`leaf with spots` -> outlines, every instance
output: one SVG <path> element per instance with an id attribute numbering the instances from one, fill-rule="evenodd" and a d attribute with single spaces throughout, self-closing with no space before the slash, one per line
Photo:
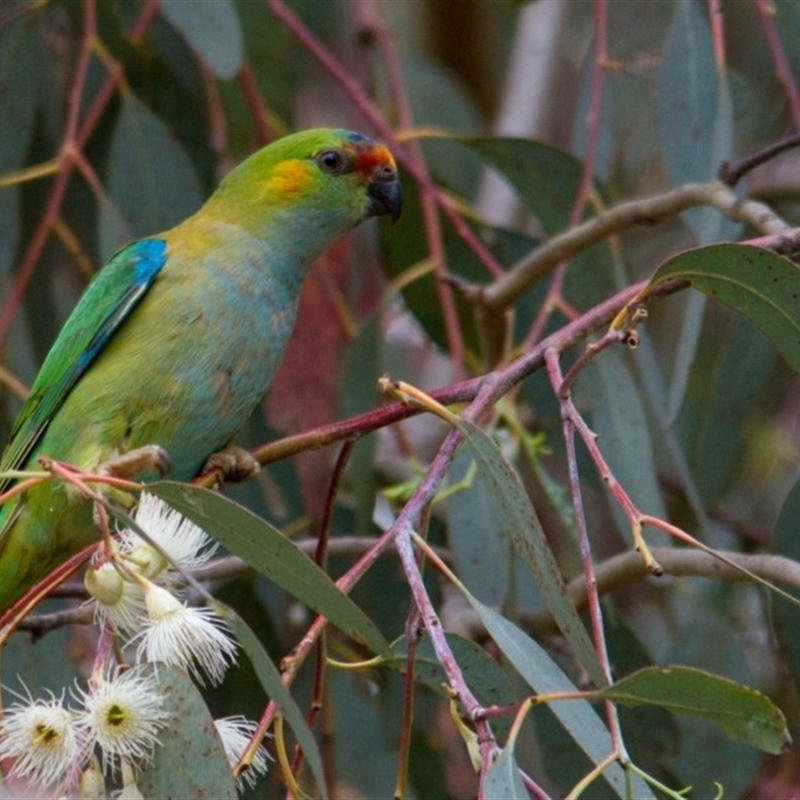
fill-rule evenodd
<path id="1" fill-rule="evenodd" d="M 790 260 L 768 250 L 741 244 L 719 244 L 686 251 L 667 261 L 659 268 L 651 280 L 647 291 L 669 279 L 684 279 L 699 291 L 727 305 L 752 322 L 786 360 L 795 372 L 800 373 L 800 267 Z"/>
<path id="2" fill-rule="evenodd" d="M 598 695 L 626 705 L 652 704 L 665 708 L 675 713 L 702 717 L 720 727 L 731 737 L 772 754 L 779 754 L 789 747 L 791 739 L 784 714 L 770 699 L 760 692 L 727 679 L 698 669 L 682 666 L 667 668 L 648 667 L 633 673 L 601 691 Z"/>
<path id="3" fill-rule="evenodd" d="M 152 760 L 138 776 L 137 785 L 145 797 L 154 798 L 203 797 L 235 800 L 237 792 L 224 749 L 207 706 L 201 694 L 186 674 L 168 665 L 150 666 L 157 676 L 163 699 L 163 708 L 171 714 L 169 729 L 160 735 L 160 745 L 155 749 Z"/>

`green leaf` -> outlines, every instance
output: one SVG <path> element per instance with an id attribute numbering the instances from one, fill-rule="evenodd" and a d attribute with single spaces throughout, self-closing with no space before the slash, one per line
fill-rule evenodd
<path id="1" fill-rule="evenodd" d="M 677 326 L 679 332 L 674 356 L 668 370 L 670 381 L 664 405 L 664 416 L 668 424 L 672 424 L 677 417 L 685 400 L 690 371 L 695 362 L 700 341 L 708 298 L 702 295 L 692 295 L 682 310 L 682 317 Z"/>
<path id="2" fill-rule="evenodd" d="M 195 212 L 203 201 L 203 195 L 198 178 L 187 155 L 165 124 L 131 93 L 127 92 L 112 138 L 106 187 L 117 208 L 116 214 L 103 202 L 100 207 L 100 240 L 101 254 L 105 260 L 125 242 L 170 228 Z M 125 227 L 120 229 L 120 218 Z"/>
<path id="3" fill-rule="evenodd" d="M 303 553 L 277 529 L 251 512 L 218 493 L 198 487 L 168 482 L 148 484 L 147 491 L 158 496 L 200 527 L 234 554 L 246 561 L 249 565 L 326 618 L 344 632 L 369 646 L 375 653 L 389 655 L 389 645 L 373 622 L 350 598 L 338 589 L 328 575 Z"/>
<path id="4" fill-rule="evenodd" d="M 328 795 L 319 748 L 302 712 L 281 680 L 281 675 L 258 639 L 247 624 L 232 609 L 225 607 L 216 608 L 229 624 L 232 632 L 249 658 L 259 680 L 266 693 L 275 703 L 293 731 L 308 763 L 323 800 L 327 800 Z"/>
<path id="5" fill-rule="evenodd" d="M 693 388 L 683 415 L 686 421 L 683 437 L 696 484 L 709 506 L 729 489 L 745 467 L 747 423 L 759 412 L 757 403 L 777 359 L 774 349 L 748 321 L 732 316 L 732 331 L 714 330 L 715 342 L 705 345 L 705 357 L 697 359 L 692 376 Z"/>
<path id="6" fill-rule="evenodd" d="M 573 693 L 579 691 L 542 647 L 511 622 L 466 593 L 466 597 L 478 614 L 487 631 L 510 663 L 537 694 L 554 693 Z M 580 748 L 595 765 L 601 763 L 611 752 L 612 746 L 610 734 L 587 699 L 553 701 L 548 706 Z M 636 775 L 627 776 L 617 763 L 612 763 L 603 773 L 603 777 L 619 797 L 627 797 L 626 783 L 630 779 L 636 798 L 649 798 L 653 796 L 646 784 Z"/>
<path id="7" fill-rule="evenodd" d="M 548 233 L 555 233 L 566 227 L 580 184 L 582 172 L 581 162 L 572 155 L 548 145 L 528 139 L 516 138 L 495 137 L 491 138 L 453 138 L 453 142 L 467 147 L 476 152 L 507 179 L 527 207 L 537 218 Z"/>
<path id="8" fill-rule="evenodd" d="M 661 62 L 658 98 L 658 122 L 664 160 L 671 180 L 675 185 L 711 179 L 718 165 L 733 153 L 733 112 L 726 72 L 717 69 L 710 29 L 699 4 L 688 0 L 678 0 Z M 695 358 L 705 313 L 705 298 L 693 298 L 683 309 L 683 318 L 678 326 L 679 334 L 666 407 L 669 422 L 676 418 L 684 399 L 688 375 Z M 725 217 L 715 209 L 704 207 L 687 210 L 682 216 L 701 245 L 722 239 L 734 239 L 736 226 L 726 222 Z"/>
<path id="9" fill-rule="evenodd" d="M 472 451 L 478 468 L 476 480 L 484 483 L 485 496 L 494 500 L 496 518 L 534 576 L 541 593 L 559 628 L 568 640 L 578 660 L 587 670 L 597 686 L 605 685 L 605 677 L 598 663 L 592 642 L 574 606 L 568 596 L 565 583 L 544 532 L 533 507 L 517 475 L 504 458 L 494 442 L 482 429 L 470 422 L 461 419 L 458 427 Z"/>
<path id="10" fill-rule="evenodd" d="M 736 244 L 718 244 L 686 251 L 667 261 L 657 271 L 649 283 L 651 288 L 671 278 L 685 279 L 696 289 L 726 304 L 755 324 L 762 333 L 786 360 L 794 371 L 800 373 L 800 269 L 791 261 L 773 252 L 748 245 Z"/>
<path id="11" fill-rule="evenodd" d="M 507 800 L 529 800 L 530 795 L 525 788 L 519 773 L 519 768 L 511 748 L 505 747 L 486 773 L 484 784 L 484 795 L 489 798 L 503 798 Z"/>
<path id="12" fill-rule="evenodd" d="M 137 777 L 137 786 L 145 797 L 157 798 L 178 797 L 207 797 L 236 799 L 238 795 L 228 762 L 213 720 L 201 694 L 186 673 L 160 663 L 157 668 L 153 665 L 164 700 L 162 708 L 172 714 L 168 727 L 159 737 L 161 743 L 154 751 L 153 759 Z"/>
<path id="13" fill-rule="evenodd" d="M 423 272 L 420 267 L 430 266 L 428 246 L 419 193 L 415 180 L 401 170 L 401 180 L 403 184 L 403 215 L 395 226 L 381 226 L 381 247 L 384 266 L 392 278 L 398 278 L 404 301 L 427 334 L 441 348 L 447 352 L 450 345 L 440 303 L 431 301 L 438 294 L 437 279 L 432 271 Z M 512 265 L 529 253 L 537 243 L 533 238 L 509 229 L 474 223 L 464 220 L 475 236 L 487 247 L 500 265 Z M 447 271 L 470 283 L 484 283 L 487 279 L 487 270 L 471 248 L 448 224 L 442 228 Z M 476 328 L 474 304 L 466 301 L 461 292 L 455 292 L 454 297 L 461 337 L 467 349 L 477 354 L 480 350 L 479 336 Z M 534 290 L 524 298 L 531 306 L 523 311 L 532 321 L 541 298 L 536 296 Z M 426 143 L 452 147 L 454 139 L 438 138 Z M 459 147 L 455 153 L 463 157 L 463 147 Z M 542 298 L 545 287 L 541 286 Z M 413 280 L 408 277 L 415 272 Z"/>
<path id="14" fill-rule="evenodd" d="M 676 713 L 701 717 L 719 726 L 732 738 L 745 742 L 768 753 L 780 754 L 792 743 L 783 713 L 768 697 L 753 689 L 713 674 L 694 668 L 679 666 L 667 668 L 650 667 L 640 670 L 599 692 L 600 696 L 628 705 L 650 704 L 660 706 Z"/>
<path id="15" fill-rule="evenodd" d="M 187 0 L 160 0 L 159 4 L 163 14 L 187 41 L 192 48 L 218 78 L 226 80 L 233 78 L 240 68 L 243 60 L 243 39 L 235 4 L 230 0 L 213 0 L 213 2 L 187 2 Z"/>

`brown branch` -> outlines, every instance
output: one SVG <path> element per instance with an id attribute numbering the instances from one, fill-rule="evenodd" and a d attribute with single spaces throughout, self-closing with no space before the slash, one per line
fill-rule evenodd
<path id="1" fill-rule="evenodd" d="M 741 582 L 751 580 L 744 572 L 706 552 L 690 548 L 652 547 L 652 554 L 663 569 L 665 576 L 709 578 L 729 582 Z M 792 559 L 777 555 L 765 554 L 745 554 L 733 551 L 716 551 L 728 560 L 770 582 L 790 586 L 800 591 L 800 563 Z M 605 595 L 642 578 L 653 578 L 639 553 L 629 550 L 594 565 L 594 576 L 598 593 Z M 526 627 L 542 634 L 554 634 L 557 630 L 555 620 L 547 611 L 525 617 Z M 569 596 L 580 612 L 587 608 L 586 578 L 579 574 L 569 582 L 567 588 Z"/>
<path id="2" fill-rule="evenodd" d="M 800 131 L 800 90 L 798 90 L 797 82 L 792 72 L 791 65 L 781 42 L 774 19 L 776 8 L 772 0 L 754 0 L 758 12 L 767 42 L 768 47 L 772 55 L 777 77 L 785 92 L 790 108 L 795 130 Z"/>
<path id="3" fill-rule="evenodd" d="M 487 309 L 500 313 L 511 306 L 534 284 L 562 262 L 615 234 L 641 224 L 653 224 L 696 206 L 710 206 L 734 220 L 747 223 L 766 235 L 776 235 L 790 230 L 790 226 L 777 216 L 769 207 L 752 200 L 742 201 L 722 182 L 714 181 L 706 184 L 687 184 L 659 195 L 624 202 L 601 213 L 592 219 L 554 236 L 541 246 L 512 266 L 504 276 L 482 290 L 480 300 Z"/>
<path id="4" fill-rule="evenodd" d="M 732 164 L 727 161 L 723 162 L 718 173 L 718 178 L 732 188 L 749 172 L 774 158 L 778 155 L 790 149 L 800 145 L 800 134 L 795 134 L 775 142 Z"/>

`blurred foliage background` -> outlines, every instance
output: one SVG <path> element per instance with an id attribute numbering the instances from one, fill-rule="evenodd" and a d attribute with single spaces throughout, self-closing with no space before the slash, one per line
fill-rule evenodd
<path id="1" fill-rule="evenodd" d="M 394 655 L 357 670 L 323 667 L 322 649 L 311 655 L 290 688 L 301 709 L 312 714 L 330 797 L 564 797 L 609 754 L 640 769 L 627 789 L 617 763 L 586 787 L 584 797 L 661 795 L 691 785 L 693 797 L 713 797 L 718 780 L 729 797 L 787 797 L 800 791 L 797 745 L 800 644 L 797 606 L 667 533 L 679 529 L 798 595 L 798 573 L 798 336 L 800 280 L 791 261 L 768 252 L 787 271 L 778 301 L 756 306 L 770 291 L 765 271 L 750 270 L 731 291 L 725 270 L 747 262 L 749 249 L 720 250 L 721 242 L 747 241 L 791 256 L 800 214 L 800 162 L 794 139 L 744 169 L 743 180 L 717 182 L 718 170 L 800 132 L 800 5 L 789 0 L 545 1 L 471 0 L 5 0 L 0 7 L 0 311 L 2 430 L 7 430 L 49 347 L 91 276 L 123 242 L 168 228 L 193 212 L 231 166 L 265 142 L 296 129 L 320 125 L 350 127 L 386 140 L 403 167 L 406 208 L 398 224 L 359 228 L 323 258 L 307 281 L 295 336 L 270 395 L 239 440 L 271 464 L 256 480 L 224 491 L 312 553 L 324 527 L 329 575 L 354 579 L 353 598 L 392 644 Z M 211 582 L 216 595 L 239 611 L 277 665 L 296 646 L 315 618 L 306 606 L 258 572 L 238 567 Z M 21 674 L 31 688 L 65 686 L 92 667 L 94 630 L 77 624 L 39 637 L 15 633 L 3 653 L 3 682 Z M 534 692 L 596 688 L 650 666 L 685 665 L 741 684 L 731 695 L 705 694 L 696 673 L 687 674 L 689 701 L 670 684 L 591 711 L 586 700 L 520 706 Z M 490 374 L 502 383 L 489 403 L 471 407 L 481 428 L 460 430 L 468 444 L 456 450 L 451 421 L 387 406 L 376 380 L 385 373 L 450 402 L 475 400 L 474 377 Z M 612 319 L 663 263 L 702 291 L 656 281 L 645 326 L 589 359 L 581 355 L 588 339 L 601 340 Z M 268 699 L 245 658 L 223 686 L 204 695 L 212 712 L 261 716 Z M 481 738 L 477 772 L 442 687 L 456 676 L 476 695 L 455 710 L 506 709 L 466 728 L 496 735 L 497 751 Z M 422 558 L 416 569 L 380 536 L 411 542 L 407 525 L 424 534 L 471 595 Z M 643 513 L 670 524 L 647 526 L 645 536 L 667 574 L 647 575 L 630 537 L 637 514 L 618 502 L 624 494 Z M 578 639 L 553 625 L 577 603 L 594 641 L 588 664 Z M 369 652 L 333 629 L 324 638 L 326 652 L 338 661 L 360 662 Z M 251 796 L 286 796 L 284 776 L 277 765 Z M 587 614 L 581 573 L 598 577 L 601 603 Z M 596 449 L 568 444 L 581 419 L 597 434 Z M 297 760 L 298 781 L 311 796 L 326 793 Z M 267 443 L 305 432 L 290 458 Z M 748 686 L 775 701 L 751 712 Z M 571 397 L 558 393 L 557 361 L 570 378 Z M 330 423 L 352 420 L 353 448 Z M 447 629 L 453 662 L 432 632 Z M 587 220 L 618 220 L 593 234 Z M 333 500 L 329 493 L 336 464 L 343 469 Z M 704 284 L 705 259 L 722 265 Z M 72 608 L 77 600 L 49 599 L 53 608 Z M 330 435 L 331 445 L 318 449 L 313 435 Z M 727 709 L 735 727 L 714 724 Z M 548 370 L 542 340 L 553 348 Z"/>

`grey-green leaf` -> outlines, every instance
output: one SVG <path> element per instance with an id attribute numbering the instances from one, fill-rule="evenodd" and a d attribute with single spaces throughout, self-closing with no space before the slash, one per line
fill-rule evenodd
<path id="1" fill-rule="evenodd" d="M 247 624 L 231 609 L 219 606 L 218 610 L 228 623 L 234 635 L 244 651 L 248 656 L 259 680 L 266 693 L 274 702 L 292 729 L 302 750 L 316 782 L 321 796 L 324 800 L 328 797 L 321 757 L 316 741 L 301 710 L 281 680 L 281 675 L 258 639 Z"/>
<path id="2" fill-rule="evenodd" d="M 587 373 L 578 384 L 578 398 L 581 403 L 586 402 L 591 408 L 593 428 L 597 435 L 605 457 L 616 478 L 629 494 L 636 505 L 645 513 L 664 518 L 666 514 L 656 478 L 657 470 L 650 435 L 650 430 L 640 389 L 629 368 L 615 352 L 606 349 L 587 369 Z M 612 500 L 612 507 L 624 536 L 630 537 L 630 524 Z M 662 532 L 649 532 L 651 544 L 670 546 L 670 538 Z"/>
<path id="3" fill-rule="evenodd" d="M 231 0 L 217 0 L 202 2 L 187 2 L 187 0 L 160 0 L 160 7 L 163 14 L 217 77 L 226 80 L 233 78 L 240 68 L 243 60 L 243 37 L 235 5 Z"/>
<path id="4" fill-rule="evenodd" d="M 369 646 L 375 653 L 390 655 L 389 645 L 373 621 L 345 594 L 336 587 L 331 578 L 277 529 L 256 515 L 222 495 L 199 487 L 169 482 L 148 484 L 148 492 L 158 496 L 200 527 L 234 554 L 245 560 L 249 565 L 326 618 L 343 631 Z"/>
<path id="5" fill-rule="evenodd" d="M 483 602 L 495 607 L 503 607 L 510 583 L 510 548 L 507 531 L 497 508 L 497 498 L 485 480 L 472 478 L 468 485 L 459 487 L 447 502 L 448 539 L 456 572 L 472 593 Z M 474 461 L 470 449 L 461 449 L 456 455 L 448 476 L 448 483 L 453 486 L 470 477 L 470 470 L 474 470 Z"/>
<path id="6" fill-rule="evenodd" d="M 675 185 L 709 178 L 708 172 L 713 166 L 711 160 L 712 138 L 717 102 L 717 81 L 710 32 L 700 6 L 690 0 L 678 0 L 665 44 L 659 77 L 657 111 L 663 157 L 671 180 Z"/>
<path id="7" fill-rule="evenodd" d="M 597 660 L 592 642 L 574 606 L 568 596 L 565 583 L 534 509 L 517 475 L 503 457 L 493 440 L 479 427 L 462 419 L 457 425 L 474 454 L 478 469 L 476 480 L 483 482 L 486 495 L 494 498 L 497 515 L 511 542 L 534 576 L 544 599 L 558 626 L 569 642 L 577 658 L 586 669 L 597 686 L 605 685 L 605 678 Z"/>
<path id="8" fill-rule="evenodd" d="M 162 708 L 171 714 L 168 728 L 159 735 L 161 745 L 155 749 L 152 762 L 138 775 L 137 786 L 146 798 L 164 798 L 210 797 L 235 800 L 238 796 L 227 759 L 213 720 L 201 694 L 186 674 L 174 668 L 161 664 L 154 668 L 164 700 Z"/>
<path id="9" fill-rule="evenodd" d="M 117 211 L 110 209 L 107 201 L 100 204 L 100 241 L 101 255 L 104 261 L 128 241 L 168 229 L 197 211 L 204 198 L 197 175 L 185 151 L 162 120 L 129 91 L 125 96 L 112 138 L 106 187 Z"/>
<path id="10" fill-rule="evenodd" d="M 548 145 L 528 139 L 505 137 L 477 138 L 457 137 L 451 141 L 468 147 L 477 153 L 506 178 L 529 210 L 536 216 L 548 233 L 555 233 L 565 228 L 581 181 L 582 163 L 572 155 Z"/>
<path id="11" fill-rule="evenodd" d="M 503 798 L 509 800 L 529 800 L 530 796 L 525 788 L 519 773 L 519 768 L 511 748 L 505 747 L 486 773 L 484 784 L 484 792 L 486 797 L 493 798 Z"/>
<path id="12" fill-rule="evenodd" d="M 536 694 L 553 693 L 570 693 L 578 691 L 575 686 L 542 647 L 510 621 L 467 594 L 469 601 L 480 617 L 487 631 L 505 656 Z M 611 736 L 589 701 L 578 699 L 552 702 L 548 706 L 576 743 L 594 764 L 600 764 L 612 750 Z M 627 797 L 626 783 L 630 780 L 636 798 L 653 798 L 646 783 L 634 775 L 627 776 L 617 763 L 612 763 L 603 773 L 603 777 L 619 797 Z"/>

